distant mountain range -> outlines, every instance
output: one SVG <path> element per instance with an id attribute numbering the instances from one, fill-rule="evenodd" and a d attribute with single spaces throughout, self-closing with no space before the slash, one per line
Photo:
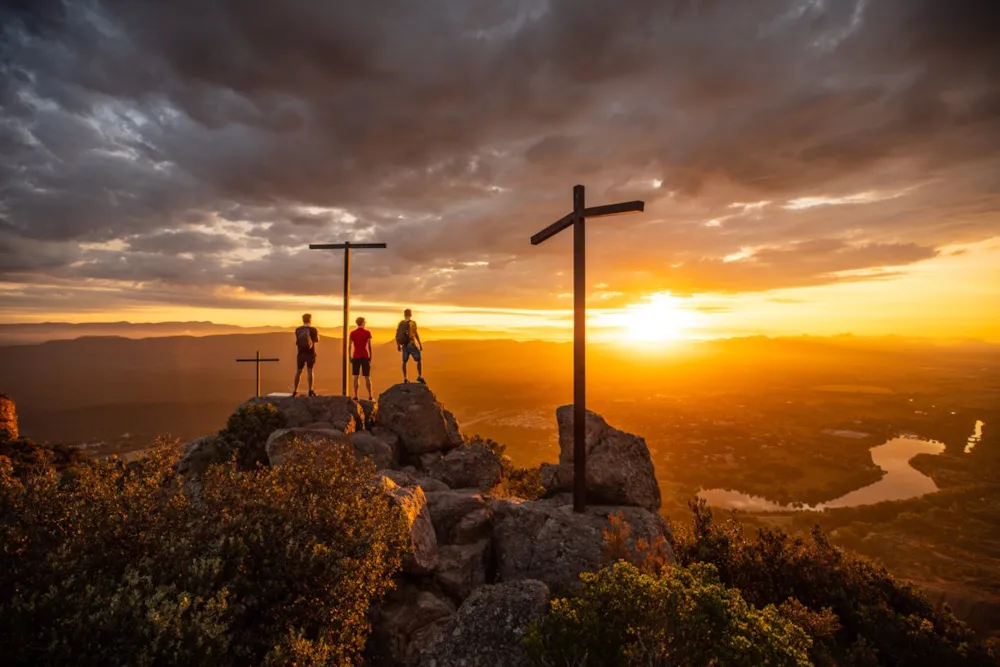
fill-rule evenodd
<path id="1" fill-rule="evenodd" d="M 273 326 L 257 327 L 246 327 L 202 321 L 138 323 L 120 321 L 116 322 L 77 323 L 56 322 L 0 324 L 0 345 L 38 343 L 54 340 L 63 340 L 74 339 L 86 336 L 113 336 L 127 338 L 161 337 L 186 335 L 191 336 L 200 336 L 233 333 L 263 333 L 287 331 L 287 328 Z"/>

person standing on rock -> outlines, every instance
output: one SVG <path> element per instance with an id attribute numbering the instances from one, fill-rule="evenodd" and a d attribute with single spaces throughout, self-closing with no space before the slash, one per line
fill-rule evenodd
<path id="1" fill-rule="evenodd" d="M 316 348 L 319 338 L 317 329 L 311 326 L 311 313 L 302 315 L 302 325 L 296 329 L 295 333 L 297 352 L 297 370 L 295 376 L 292 397 L 298 396 L 298 388 L 303 368 L 307 368 L 308 396 L 316 396 L 314 389 L 314 367 L 316 360 Z"/>
<path id="2" fill-rule="evenodd" d="M 397 349 L 402 352 L 402 370 L 404 383 L 408 383 L 407 372 L 408 359 L 412 356 L 416 363 L 418 375 L 417 381 L 425 385 L 426 383 L 422 375 L 422 345 L 417 328 L 417 324 L 412 318 L 412 312 L 409 308 L 404 313 L 404 319 L 397 325 L 396 336 Z"/>
<path id="3" fill-rule="evenodd" d="M 354 399 L 358 401 L 359 381 L 359 375 L 363 375 L 368 393 L 368 400 L 373 401 L 372 386 L 370 377 L 371 363 L 373 357 L 372 340 L 372 334 L 365 327 L 366 319 L 359 316 L 356 320 L 357 328 L 350 335 L 350 344 L 352 349 L 351 358 L 353 381 Z"/>

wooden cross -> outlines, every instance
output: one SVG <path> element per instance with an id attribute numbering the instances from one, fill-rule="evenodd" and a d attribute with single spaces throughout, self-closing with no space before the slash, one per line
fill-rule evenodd
<path id="1" fill-rule="evenodd" d="M 337 244 L 310 244 L 308 249 L 329 250 L 344 250 L 343 314 L 343 338 L 342 345 L 343 359 L 342 392 L 344 396 L 348 396 L 348 381 L 350 362 L 348 355 L 349 320 L 350 282 L 350 249 L 383 249 L 388 246 L 384 243 L 356 243 L 346 242 Z"/>
<path id="2" fill-rule="evenodd" d="M 586 251 L 585 218 L 640 212 L 644 211 L 644 201 L 635 201 L 585 208 L 585 187 L 577 184 L 573 189 L 573 211 L 535 235 L 531 237 L 531 245 L 538 245 L 567 228 L 573 226 L 574 250 L 573 273 L 574 277 L 574 394 L 573 413 L 574 435 L 574 512 L 583 512 L 586 507 L 586 450 L 585 446 L 586 422 L 586 284 L 585 271 Z"/>
<path id="3" fill-rule="evenodd" d="M 256 392 L 255 397 L 260 397 L 260 363 L 267 362 L 277 362 L 281 360 L 278 358 L 261 358 L 259 349 L 258 351 L 257 349 L 255 358 L 250 358 L 236 359 L 236 362 L 254 362 L 256 366 Z"/>

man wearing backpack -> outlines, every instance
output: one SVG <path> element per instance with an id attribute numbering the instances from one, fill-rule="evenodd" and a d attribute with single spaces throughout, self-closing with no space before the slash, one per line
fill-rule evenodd
<path id="1" fill-rule="evenodd" d="M 411 319 L 412 313 L 410 309 L 405 309 L 404 318 L 397 326 L 396 335 L 397 349 L 402 352 L 402 368 L 404 383 L 408 383 L 407 372 L 407 363 L 411 355 L 416 362 L 418 375 L 417 382 L 427 384 L 422 376 L 422 364 L 421 360 L 422 346 L 417 328 L 416 322 Z"/>
<path id="2" fill-rule="evenodd" d="M 297 328 L 295 333 L 297 352 L 297 368 L 292 395 L 294 397 L 298 395 L 298 387 L 303 367 L 307 368 L 308 396 L 316 396 L 314 389 L 314 374 L 313 370 L 316 360 L 316 345 L 319 339 L 317 329 L 311 326 L 311 314 L 306 313 L 302 317 L 303 325 Z"/>

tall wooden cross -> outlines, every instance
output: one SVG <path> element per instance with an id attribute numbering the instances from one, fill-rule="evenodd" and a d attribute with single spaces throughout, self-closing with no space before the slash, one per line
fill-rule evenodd
<path id="1" fill-rule="evenodd" d="M 535 235 L 531 237 L 531 245 L 538 245 L 567 228 L 573 226 L 574 250 L 573 275 L 574 279 L 574 400 L 573 406 L 574 462 L 574 511 L 583 512 L 586 507 L 586 449 L 585 445 L 586 421 L 586 280 L 585 273 L 586 251 L 585 218 L 640 212 L 644 211 L 644 201 L 633 201 L 587 208 L 585 204 L 585 187 L 577 184 L 573 189 L 573 211 Z"/>
<path id="2" fill-rule="evenodd" d="M 308 249 L 327 250 L 344 250 L 343 313 L 343 336 L 342 347 L 343 357 L 342 392 L 344 396 L 348 396 L 348 382 L 350 363 L 348 352 L 350 296 L 350 263 L 351 257 L 350 250 L 355 249 L 383 249 L 388 246 L 384 243 L 356 243 L 347 242 L 336 244 L 310 244 Z"/>
<path id="3" fill-rule="evenodd" d="M 261 358 L 259 349 L 258 351 L 257 349 L 255 358 L 248 358 L 236 359 L 236 362 L 254 362 L 256 366 L 256 390 L 255 397 L 260 397 L 260 364 L 266 362 L 277 362 L 281 360 L 278 358 Z"/>

